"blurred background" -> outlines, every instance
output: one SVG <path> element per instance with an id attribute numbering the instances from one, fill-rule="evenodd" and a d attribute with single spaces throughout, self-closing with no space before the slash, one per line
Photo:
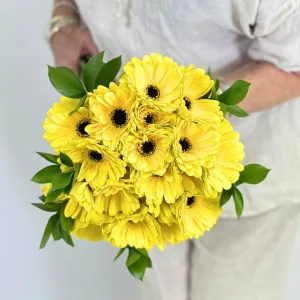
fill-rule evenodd
<path id="1" fill-rule="evenodd" d="M 36 184 L 29 181 L 33 174 L 46 163 L 34 153 L 37 151 L 49 152 L 50 148 L 42 138 L 43 130 L 41 126 L 47 111 L 58 96 L 49 82 L 47 75 L 47 64 L 53 65 L 51 51 L 44 38 L 44 30 L 51 13 L 52 1 L 30 0 L 0 0 L 1 24 L 0 28 L 1 62 L 1 79 L 0 158 L 1 162 L 0 173 L 1 209 L 0 226 L 1 236 L 0 259 L 0 299 L 11 300 L 83 300 L 94 300 L 98 299 L 109 300 L 119 299 L 126 300 L 139 300 L 139 283 L 127 272 L 123 258 L 116 262 L 112 262 L 117 250 L 104 243 L 91 244 L 85 241 L 74 240 L 76 244 L 74 249 L 61 242 L 50 241 L 44 250 L 38 249 L 45 225 L 49 217 L 47 213 L 38 210 L 29 204 L 37 201 L 37 197 L 41 194 Z M 299 300 L 300 288 L 298 281 L 300 273 L 300 239 L 300 231 L 294 250 L 288 290 L 287 300 Z"/>

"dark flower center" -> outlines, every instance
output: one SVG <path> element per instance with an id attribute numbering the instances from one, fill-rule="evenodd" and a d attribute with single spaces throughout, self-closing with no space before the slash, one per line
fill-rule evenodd
<path id="1" fill-rule="evenodd" d="M 140 145 L 139 150 L 140 154 L 144 156 L 151 156 L 155 151 L 156 146 L 154 141 L 150 140 L 145 142 Z"/>
<path id="2" fill-rule="evenodd" d="M 153 124 L 155 121 L 155 115 L 151 113 L 148 113 L 144 119 L 144 121 L 147 125 L 149 124 Z"/>
<path id="3" fill-rule="evenodd" d="M 90 150 L 88 154 L 90 159 L 96 162 L 104 161 L 103 160 L 103 155 L 100 153 L 96 151 L 92 150 L 91 152 Z"/>
<path id="4" fill-rule="evenodd" d="M 89 136 L 87 132 L 85 130 L 86 126 L 87 126 L 92 123 L 91 122 L 89 119 L 85 119 L 81 120 L 77 125 L 77 129 L 76 127 L 77 134 L 81 137 L 87 137 Z"/>
<path id="5" fill-rule="evenodd" d="M 183 137 L 184 138 L 181 138 L 179 142 L 182 148 L 183 153 L 184 152 L 187 152 L 192 148 L 192 144 L 191 143 L 187 138 Z"/>
<path id="6" fill-rule="evenodd" d="M 160 94 L 160 93 L 159 89 L 156 86 L 150 85 L 146 88 L 146 92 L 147 96 L 149 96 L 151 98 L 155 99 L 159 98 Z"/>
<path id="7" fill-rule="evenodd" d="M 113 110 L 111 114 L 111 120 L 114 126 L 120 128 L 124 126 L 128 123 L 128 116 L 127 111 L 121 108 L 116 108 L 118 109 Z"/>
<path id="8" fill-rule="evenodd" d="M 183 100 L 185 101 L 185 105 L 188 110 L 191 110 L 191 101 L 186 97 L 184 97 Z"/>
<path id="9" fill-rule="evenodd" d="M 187 200 L 187 204 L 188 206 L 192 206 L 195 202 L 195 198 L 193 195 L 192 197 L 188 197 Z"/>

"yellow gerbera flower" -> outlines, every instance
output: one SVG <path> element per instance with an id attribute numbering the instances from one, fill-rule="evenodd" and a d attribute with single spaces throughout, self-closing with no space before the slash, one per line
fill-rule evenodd
<path id="1" fill-rule="evenodd" d="M 91 224 L 82 223 L 80 220 L 76 220 L 75 223 L 75 228 L 76 228 L 72 233 L 74 236 L 80 239 L 86 239 L 92 242 L 96 242 L 104 239 L 103 230 L 103 226 Z"/>
<path id="2" fill-rule="evenodd" d="M 208 123 L 215 126 L 219 125 L 224 117 L 222 112 L 220 109 L 219 102 L 214 100 L 208 100 L 203 99 L 199 100 L 182 100 L 180 103 L 180 107 L 178 111 L 178 115 L 182 118 L 188 120 L 198 123 Z"/>
<path id="3" fill-rule="evenodd" d="M 182 233 L 186 234 L 191 238 L 197 238 L 205 233 L 205 232 L 210 230 L 216 223 L 221 211 L 219 203 L 219 199 L 206 198 L 205 196 L 201 195 L 194 195 L 186 193 L 182 197 L 179 201 L 174 204 L 173 205 L 175 209 L 176 216 L 179 221 L 179 225 L 182 231 Z"/>
<path id="4" fill-rule="evenodd" d="M 124 159 L 130 164 L 138 171 L 145 172 L 151 172 L 155 174 L 162 175 L 164 174 L 167 168 L 169 163 L 173 161 L 173 158 L 170 153 L 170 146 L 173 139 L 172 131 L 164 130 L 157 130 L 153 132 L 151 131 L 145 131 L 144 133 L 140 133 L 140 136 L 132 134 L 127 137 L 124 141 L 124 146 L 122 152 Z"/>
<path id="5" fill-rule="evenodd" d="M 75 197 L 71 197 L 68 202 L 66 206 L 64 211 L 64 215 L 67 217 L 71 217 L 73 219 L 77 218 L 78 216 L 81 212 L 83 208 L 83 206 L 79 203 Z"/>
<path id="6" fill-rule="evenodd" d="M 91 223 L 98 225 L 100 225 L 109 220 L 108 215 L 104 214 L 99 214 L 94 208 L 94 201 L 91 203 L 87 203 L 87 198 L 83 203 L 82 201 L 78 201 L 76 198 L 71 196 L 65 208 L 64 213 L 66 217 L 70 217 L 77 220 L 80 220 L 80 222 L 88 224 Z M 89 209 L 85 208 L 90 205 L 91 205 Z"/>
<path id="7" fill-rule="evenodd" d="M 143 249 L 150 250 L 154 245 L 158 245 L 162 249 L 164 246 L 162 238 L 161 230 L 158 223 L 148 212 L 148 208 L 144 206 L 140 208 L 140 210 L 129 216 L 120 216 L 116 221 L 106 225 L 104 228 L 104 232 L 110 242 L 115 246 L 121 248 L 128 246 L 134 247 L 138 249 L 145 248 Z"/>
<path id="8" fill-rule="evenodd" d="M 156 205 L 160 205 L 164 198 L 167 203 L 174 203 L 177 198 L 183 194 L 183 188 L 181 180 L 181 175 L 178 169 L 174 164 L 170 164 L 167 170 L 163 176 L 155 175 L 150 172 L 140 172 L 136 174 L 135 190 L 138 196 L 141 197 L 145 196 L 147 205 L 151 205 L 152 204 Z"/>
<path id="9" fill-rule="evenodd" d="M 175 213 L 173 205 L 169 205 L 164 200 L 159 207 L 160 209 L 158 217 L 158 221 L 161 223 L 168 224 L 170 225 L 172 223 L 177 222 L 176 218 L 174 213 Z"/>
<path id="10" fill-rule="evenodd" d="M 50 190 L 52 185 L 50 183 L 45 185 L 44 185 L 40 187 L 45 197 L 48 195 L 49 190 Z M 61 202 L 66 200 L 67 198 L 67 197 L 63 192 L 62 195 L 61 193 L 55 201 L 56 202 Z"/>
<path id="11" fill-rule="evenodd" d="M 70 217 L 76 220 L 75 225 L 82 225 L 80 228 L 89 225 L 87 224 L 101 225 L 110 221 L 110 217 L 106 214 L 101 214 L 95 210 L 95 205 L 96 201 L 91 188 L 86 182 L 76 182 L 73 187 L 70 193 L 68 202 L 65 208 L 64 213 L 65 217 Z M 76 230 L 80 227 L 75 226 L 74 230 Z"/>
<path id="12" fill-rule="evenodd" d="M 66 217 L 71 217 L 76 218 L 79 213 L 80 212 L 76 213 L 79 209 L 77 205 L 75 204 L 77 203 L 87 211 L 91 211 L 94 208 L 95 204 L 95 200 L 92 189 L 91 188 L 88 183 L 89 182 L 75 182 L 71 190 L 69 195 L 70 199 L 67 204 L 64 212 Z"/>
<path id="13" fill-rule="evenodd" d="M 176 223 L 171 223 L 170 225 L 161 223 L 160 225 L 163 237 L 164 241 L 165 240 L 172 245 L 177 244 L 184 241 L 188 239 L 188 236 L 182 233 L 180 228 L 178 224 Z"/>
<path id="14" fill-rule="evenodd" d="M 182 182 L 183 188 L 185 192 L 196 193 L 196 194 L 203 193 L 203 187 L 201 182 L 200 179 L 192 176 L 187 176 L 187 175 L 183 173 L 182 176 Z"/>
<path id="15" fill-rule="evenodd" d="M 67 151 L 68 156 L 69 155 L 73 162 L 78 163 L 82 163 L 79 174 L 77 180 L 80 181 L 85 180 L 95 189 L 104 185 L 107 179 L 118 180 L 125 175 L 126 171 L 126 163 L 120 159 L 120 155 L 116 152 L 110 150 L 106 147 L 90 140 L 87 140 L 87 142 L 83 144 L 79 144 L 75 147 Z"/>
<path id="16" fill-rule="evenodd" d="M 191 122 L 185 121 L 180 121 L 176 129 L 176 136 L 175 141 L 173 145 L 173 153 L 179 168 L 190 176 L 201 177 L 202 173 L 202 167 L 208 164 L 213 159 L 217 152 L 219 147 L 219 135 L 215 133 L 211 126 L 204 124 L 195 124 Z"/>
<path id="17" fill-rule="evenodd" d="M 178 108 L 180 93 L 180 85 L 182 78 L 182 74 L 181 70 L 171 58 L 165 57 L 160 54 L 153 53 L 149 56 L 145 55 L 142 60 L 135 58 L 125 65 L 124 69 L 125 73 L 120 80 L 121 84 L 126 85 L 135 90 L 140 100 L 150 106 L 156 109 L 168 112 L 172 112 Z"/>
<path id="18" fill-rule="evenodd" d="M 126 180 L 115 181 L 111 180 L 107 180 L 105 187 L 103 189 L 99 189 L 95 191 L 95 195 L 97 195 L 96 200 L 96 205 L 95 209 L 99 214 L 106 213 L 110 216 L 114 216 L 121 212 L 125 215 L 130 215 L 136 211 L 140 208 L 140 204 L 137 196 L 134 192 L 133 184 L 127 183 Z"/>
<path id="19" fill-rule="evenodd" d="M 153 128 L 153 130 L 158 127 L 160 128 L 164 126 L 168 126 L 171 127 L 175 126 L 176 122 L 176 115 L 159 111 L 156 110 L 151 108 L 147 105 L 139 105 L 135 110 L 135 112 L 132 124 L 132 131 L 136 131 L 139 130 L 143 131 L 146 129 Z"/>
<path id="20" fill-rule="evenodd" d="M 214 84 L 214 81 L 207 75 L 206 75 L 204 70 L 199 68 L 195 68 L 194 65 L 190 65 L 189 67 L 185 68 L 184 66 L 180 66 L 180 70 L 181 69 L 183 74 L 182 87 L 182 98 L 187 102 L 191 100 L 197 100 L 208 93 L 212 88 Z"/>
<path id="21" fill-rule="evenodd" d="M 98 140 L 102 140 L 104 144 L 108 146 L 114 151 L 117 147 L 122 137 L 127 132 L 133 117 L 133 107 L 135 103 L 135 96 L 133 92 L 125 87 L 119 87 L 114 83 L 110 83 L 110 88 L 103 92 L 102 88 L 98 95 L 96 90 L 88 95 L 88 101 L 90 108 L 93 113 L 96 122 L 86 127 L 87 132 Z"/>
<path id="22" fill-rule="evenodd" d="M 240 173 L 244 168 L 241 162 L 244 158 L 245 155 L 244 150 L 244 146 L 239 140 L 239 133 L 235 132 L 229 122 L 225 118 L 219 127 L 218 131 L 221 135 L 220 140 L 220 147 L 218 151 L 214 165 L 208 168 L 203 168 L 203 190 L 205 195 L 209 197 L 216 197 L 223 189 L 227 190 L 231 188 L 232 184 L 236 182 L 239 178 Z"/>
<path id="23" fill-rule="evenodd" d="M 47 113 L 48 117 L 44 120 L 43 127 L 45 130 L 44 137 L 51 145 L 55 151 L 60 152 L 64 152 L 71 142 L 77 142 L 81 141 L 89 136 L 86 130 L 86 126 L 92 123 L 92 117 L 91 113 L 87 108 L 83 107 L 79 108 L 78 111 L 69 116 L 69 113 L 77 107 L 79 100 L 75 99 L 70 99 L 65 97 L 61 97 L 61 103 L 55 103 L 51 109 Z"/>

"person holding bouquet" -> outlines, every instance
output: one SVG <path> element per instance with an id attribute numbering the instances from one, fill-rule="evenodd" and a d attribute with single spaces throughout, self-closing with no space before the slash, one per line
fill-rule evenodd
<path id="1" fill-rule="evenodd" d="M 247 200 L 243 217 L 237 221 L 232 205 L 225 206 L 220 220 L 210 233 L 199 239 L 166 248 L 164 252 L 152 250 L 153 268 L 147 273 L 143 287 L 143 299 L 222 300 L 284 299 L 286 282 L 300 209 L 300 176 L 298 171 L 300 164 L 300 104 L 299 100 L 300 92 L 300 2 L 292 0 L 259 0 L 251 1 L 217 0 L 191 1 L 169 0 L 154 1 L 122 0 L 118 1 L 104 0 L 56 0 L 50 25 L 49 38 L 57 66 L 66 66 L 79 73 L 81 58 L 94 55 L 105 48 L 108 58 L 122 54 L 125 62 L 132 57 L 140 57 L 146 53 L 157 52 L 172 57 L 186 66 L 192 62 L 197 66 L 209 66 L 213 78 L 219 78 L 222 91 L 239 78 L 251 82 L 251 88 L 241 107 L 251 115 L 242 120 L 230 116 L 231 122 L 236 130 L 240 132 L 247 154 L 245 162 L 259 161 L 273 170 L 264 184 L 255 189 L 243 187 L 243 194 Z"/>

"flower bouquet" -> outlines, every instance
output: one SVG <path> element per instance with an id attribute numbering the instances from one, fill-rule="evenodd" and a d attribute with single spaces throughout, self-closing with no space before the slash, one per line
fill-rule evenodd
<path id="1" fill-rule="evenodd" d="M 34 174 L 32 181 L 43 184 L 41 202 L 32 204 L 45 211 L 53 213 L 47 224 L 39 247 L 44 248 L 51 235 L 55 241 L 62 239 L 74 247 L 71 236 L 92 241 L 106 241 L 120 249 L 116 259 L 128 248 L 127 268 L 136 278 L 143 280 L 146 268 L 151 267 L 151 260 L 147 251 L 156 246 L 163 251 L 166 243 L 176 244 L 189 239 L 198 238 L 215 225 L 222 211 L 221 207 L 229 201 L 232 195 L 238 218 L 242 213 L 244 204 L 242 195 L 238 188 L 241 183 L 255 184 L 264 180 L 270 170 L 256 164 L 243 166 L 244 148 L 237 133 L 226 118 L 227 113 L 240 117 L 248 116 L 237 104 L 246 96 L 249 86 L 248 82 L 238 81 L 223 93 L 219 91 L 219 80 L 213 80 L 203 70 L 192 66 L 179 66 L 170 58 L 154 53 L 141 59 L 134 58 L 124 66 L 124 71 L 117 84 L 116 77 L 121 67 L 121 56 L 103 63 L 104 51 L 89 60 L 82 74 L 82 80 L 72 71 L 66 67 L 49 68 L 49 77 L 53 86 L 63 97 L 49 110 L 43 125 L 45 132 L 44 137 L 50 144 L 56 154 L 37 153 L 52 164 Z"/>

